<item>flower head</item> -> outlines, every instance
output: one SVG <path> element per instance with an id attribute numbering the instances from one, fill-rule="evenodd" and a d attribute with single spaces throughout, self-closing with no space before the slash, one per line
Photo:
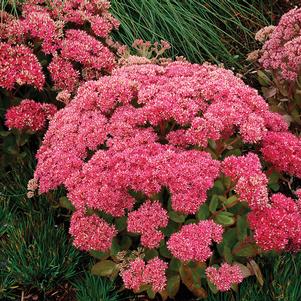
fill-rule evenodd
<path id="1" fill-rule="evenodd" d="M 226 263 L 223 263 L 218 269 L 214 267 L 208 267 L 206 270 L 206 275 L 210 281 L 211 282 L 221 291 L 226 291 L 231 289 L 232 284 L 237 284 L 242 282 L 244 277 L 242 272 L 239 266 L 237 265 L 230 265 Z"/>
<path id="2" fill-rule="evenodd" d="M 74 246 L 84 251 L 94 250 L 99 251 L 107 251 L 111 246 L 113 237 L 117 234 L 117 232 L 114 226 L 110 225 L 101 218 L 95 215 L 90 216 L 86 215 L 81 211 L 77 211 L 72 215 L 70 225 L 69 232 L 74 238 L 73 242 Z"/>
<path id="3" fill-rule="evenodd" d="M 16 128 L 22 130 L 26 130 L 28 129 L 34 132 L 44 129 L 46 125 L 46 121 L 51 119 L 55 113 L 56 113 L 57 109 L 54 105 L 50 104 L 45 104 L 39 103 L 29 99 L 24 99 L 18 106 L 12 107 L 6 112 L 6 123 L 5 123 L 8 128 Z"/>
<path id="4" fill-rule="evenodd" d="M 184 225 L 179 232 L 172 234 L 167 244 L 169 250 L 170 250 L 174 257 L 184 261 L 188 261 L 192 260 L 205 262 L 212 254 L 212 250 L 210 248 L 214 240 L 216 242 L 221 242 L 222 238 L 223 230 L 222 226 L 216 224 L 212 221 L 201 221 L 197 224 Z"/>

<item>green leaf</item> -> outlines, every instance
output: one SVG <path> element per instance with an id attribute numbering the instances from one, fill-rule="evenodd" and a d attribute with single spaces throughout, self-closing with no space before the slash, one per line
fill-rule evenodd
<path id="1" fill-rule="evenodd" d="M 179 290 L 180 286 L 180 277 L 179 275 L 175 275 L 168 278 L 167 283 L 167 288 L 168 296 L 171 298 L 175 297 Z"/>
<path id="2" fill-rule="evenodd" d="M 264 86 L 269 86 L 271 84 L 271 80 L 269 78 L 263 71 L 259 70 L 258 69 L 257 74 L 259 83 Z"/>
<path id="3" fill-rule="evenodd" d="M 207 204 L 203 204 L 200 208 L 196 215 L 196 217 L 198 221 L 203 220 L 205 220 L 209 218 L 210 214 L 209 209 Z"/>
<path id="4" fill-rule="evenodd" d="M 114 262 L 110 260 L 103 260 L 99 262 L 92 266 L 91 273 L 95 275 L 102 276 L 109 276 L 113 274 L 117 268 L 117 264 Z"/>
<path id="5" fill-rule="evenodd" d="M 122 252 L 122 248 L 120 247 L 118 239 L 115 236 L 112 241 L 112 244 L 110 250 L 110 255 L 112 256 L 116 256 L 121 250 Z"/>
<path id="6" fill-rule="evenodd" d="M 147 261 L 156 257 L 159 255 L 157 250 L 153 249 L 147 249 L 145 252 L 145 258 Z"/>
<path id="7" fill-rule="evenodd" d="M 170 211 L 168 214 L 170 219 L 175 222 L 178 223 L 183 223 L 185 221 L 186 217 L 186 215 L 173 211 Z"/>
<path id="8" fill-rule="evenodd" d="M 163 245 L 159 248 L 159 251 L 160 255 L 166 258 L 171 258 L 172 256 L 165 243 L 164 241 Z"/>
<path id="9" fill-rule="evenodd" d="M 224 193 L 225 189 L 225 188 L 222 181 L 220 180 L 216 180 L 213 187 L 213 191 L 215 194 L 220 195 Z"/>
<path id="10" fill-rule="evenodd" d="M 236 195 L 232 195 L 234 196 L 229 197 L 224 203 L 227 208 L 230 208 L 234 206 L 235 205 L 236 205 L 238 198 Z"/>
<path id="11" fill-rule="evenodd" d="M 167 227 L 162 229 L 163 234 L 168 237 L 172 235 L 173 233 L 177 232 L 180 226 L 181 225 L 175 222 L 170 220 L 167 226 Z"/>
<path id="12" fill-rule="evenodd" d="M 232 182 L 230 177 L 228 177 L 224 176 L 223 179 L 223 183 L 224 187 L 228 188 L 227 189 L 231 187 Z"/>
<path id="13" fill-rule="evenodd" d="M 152 289 L 153 288 L 148 288 L 146 292 L 147 292 L 147 294 L 150 299 L 154 299 L 156 294 Z"/>
<path id="14" fill-rule="evenodd" d="M 237 226 L 236 224 L 237 231 L 237 235 L 239 240 L 242 241 L 247 237 L 248 231 L 248 223 L 246 217 L 247 216 L 237 216 Z"/>
<path id="15" fill-rule="evenodd" d="M 280 188 L 280 185 L 277 183 L 272 183 L 274 184 L 269 184 L 269 188 L 273 190 L 274 192 L 278 192 Z"/>
<path id="16" fill-rule="evenodd" d="M 114 223 L 118 231 L 119 232 L 120 232 L 126 229 L 127 223 L 127 218 L 125 215 L 124 217 L 116 218 L 115 219 L 115 223 Z"/>
<path id="17" fill-rule="evenodd" d="M 269 188 L 273 190 L 275 192 L 279 191 L 280 187 L 279 183 L 280 173 L 274 171 L 273 173 L 269 175 L 268 180 L 269 178 Z"/>
<path id="18" fill-rule="evenodd" d="M 257 248 L 256 244 L 252 243 L 238 242 L 233 249 L 232 252 L 235 256 L 244 257 L 252 257 L 256 256 L 258 252 L 258 246 Z"/>
<path id="19" fill-rule="evenodd" d="M 218 289 L 217 288 L 213 283 L 208 280 L 208 279 L 207 277 L 207 282 L 210 289 L 214 294 L 217 294 L 218 293 Z"/>
<path id="20" fill-rule="evenodd" d="M 233 256 L 231 250 L 232 249 L 228 246 L 226 244 L 223 248 L 223 255 L 225 259 L 225 260 L 227 263 L 231 263 L 233 260 Z"/>
<path id="21" fill-rule="evenodd" d="M 75 208 L 69 199 L 65 196 L 59 198 L 59 203 L 60 207 L 65 208 L 71 211 L 75 211 Z"/>
<path id="22" fill-rule="evenodd" d="M 217 195 L 214 194 L 211 199 L 209 206 L 209 211 L 213 213 L 215 212 L 219 203 L 219 199 Z"/>
<path id="23" fill-rule="evenodd" d="M 176 272 L 178 272 L 180 268 L 181 264 L 180 260 L 177 259 L 173 257 L 170 262 L 169 265 L 169 270 Z"/>
<path id="24" fill-rule="evenodd" d="M 232 213 L 228 212 L 220 212 L 214 217 L 214 221 L 217 223 L 222 225 L 225 226 L 233 225 L 235 222 L 235 218 L 234 218 Z"/>
<path id="25" fill-rule="evenodd" d="M 92 250 L 88 253 L 95 258 L 100 259 L 107 259 L 110 255 L 107 253 L 106 253 L 99 251 Z"/>
<path id="26" fill-rule="evenodd" d="M 237 242 L 237 233 L 235 228 L 230 228 L 226 230 L 223 235 L 223 239 L 222 244 L 229 246 L 231 249 Z"/>
<path id="27" fill-rule="evenodd" d="M 191 219 L 187 219 L 184 224 L 186 225 L 190 224 L 194 224 L 198 221 L 195 219 L 189 218 Z"/>
<path id="28" fill-rule="evenodd" d="M 9 131 L 0 131 L 0 136 L 2 137 L 6 137 L 12 133 Z"/>
<path id="29" fill-rule="evenodd" d="M 240 149 L 236 148 L 235 149 L 229 150 L 224 154 L 224 157 L 232 156 L 232 155 L 236 156 L 240 156 L 242 153 Z"/>

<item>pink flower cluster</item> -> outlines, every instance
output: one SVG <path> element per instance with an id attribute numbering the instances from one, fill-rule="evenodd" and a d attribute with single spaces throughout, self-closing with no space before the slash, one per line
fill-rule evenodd
<path id="1" fill-rule="evenodd" d="M 150 193 L 157 192 L 162 184 L 170 184 L 170 177 L 174 178 L 178 184 L 168 185 L 174 194 L 173 205 L 175 210 L 194 213 L 206 198 L 206 190 L 210 188 L 218 173 L 218 163 L 211 159 L 209 154 L 191 150 L 191 146 L 206 146 L 209 138 L 217 140 L 228 135 L 241 125 L 250 122 L 249 114 L 255 114 L 264 121 L 265 127 L 257 138 L 265 136 L 267 130 L 276 130 L 283 129 L 285 122 L 278 124 L 281 119 L 276 113 L 270 113 L 264 100 L 252 89 L 246 86 L 229 71 L 209 65 L 196 65 L 180 62 L 174 62 L 164 67 L 150 64 L 129 66 L 117 69 L 111 77 L 103 77 L 95 82 L 89 82 L 79 89 L 77 96 L 69 106 L 59 112 L 54 119 L 37 156 L 39 160 L 36 175 L 40 183 L 40 190 L 44 192 L 68 181 L 69 191 L 72 195 L 73 186 L 78 196 L 83 195 L 82 201 L 77 198 L 71 198 L 75 205 L 82 203 L 90 205 L 101 204 L 103 198 L 106 193 L 118 193 L 117 205 L 122 194 L 123 203 L 128 203 L 123 208 L 132 208 L 124 189 L 134 182 L 132 187 Z M 127 164 L 134 164 L 139 169 L 128 178 L 122 173 L 123 180 L 115 176 L 114 190 L 101 184 L 95 174 L 104 174 L 104 167 L 110 173 L 110 169 L 103 162 L 121 160 Z M 84 163 L 88 149 L 93 150 L 102 145 L 107 145 L 104 149 L 97 152 L 88 163 Z M 136 159 L 139 155 L 144 162 L 138 165 Z M 108 181 L 109 175 L 103 175 L 103 181 Z M 115 206 L 107 205 L 111 212 Z M 91 188 L 103 186 L 102 190 Z M 148 164 L 144 157 L 151 159 Z M 201 111 L 204 117 L 198 117 Z M 150 181 L 150 177 L 154 177 L 155 181 Z M 123 193 L 119 191 L 123 184 Z M 183 197 L 189 201 L 183 203 Z M 99 209 L 104 206 L 96 205 Z M 123 209 L 118 214 L 123 214 Z M 123 160 L 131 160 L 131 163 Z"/>
<path id="2" fill-rule="evenodd" d="M 192 224 L 184 225 L 179 232 L 172 234 L 167 244 L 168 248 L 171 252 L 173 256 L 181 260 L 185 261 L 189 261 L 191 260 L 204 262 L 212 255 L 212 251 L 210 247 L 214 241 L 218 243 L 222 241 L 223 227 L 214 223 L 214 222 L 210 220 L 201 221 L 197 224 Z"/>
<path id="3" fill-rule="evenodd" d="M 75 69 L 70 61 L 66 60 L 59 56 L 55 56 L 52 60 L 50 64 L 48 65 L 48 69 L 51 75 L 51 78 L 54 83 L 54 88 L 57 90 L 71 91 L 70 92 L 74 91 L 77 87 L 79 83 L 79 72 Z"/>
<path id="4" fill-rule="evenodd" d="M 41 65 L 33 53 L 31 49 L 23 45 L 13 46 L 7 43 L 1 42 L 0 45 L 0 87 L 10 90 L 14 88 L 15 84 L 22 85 L 33 85 L 40 90 L 43 88 L 45 80 Z"/>
<path id="5" fill-rule="evenodd" d="M 247 155 L 238 157 L 232 156 L 228 157 L 223 161 L 222 166 L 222 170 L 225 175 L 230 177 L 232 181 L 236 183 L 235 186 L 235 190 L 239 195 L 241 201 L 247 201 L 250 208 L 254 209 L 267 207 L 269 202 L 267 186 L 268 180 L 265 174 L 261 170 L 261 164 L 259 158 L 256 154 L 252 153 L 248 153 Z"/>
<path id="6" fill-rule="evenodd" d="M 30 130 L 34 132 L 44 129 L 46 125 L 47 120 L 50 120 L 56 112 L 57 108 L 52 104 L 38 103 L 33 100 L 25 99 L 18 106 L 12 107 L 6 112 L 6 121 L 5 123 L 8 128 L 14 128 L 22 130 Z"/>
<path id="7" fill-rule="evenodd" d="M 84 214 L 83 211 L 77 211 L 72 215 L 70 224 L 69 233 L 74 237 L 73 243 L 76 247 L 84 251 L 94 250 L 99 251 L 107 251 L 111 246 L 113 237 L 117 234 L 117 232 L 114 226 L 109 224 L 101 218 L 94 214 L 89 216 Z"/>
<path id="8" fill-rule="evenodd" d="M 168 217 L 167 212 L 161 205 L 158 201 L 154 202 L 148 201 L 142 204 L 138 210 L 130 212 L 128 216 L 127 225 L 127 229 L 129 232 L 140 233 L 141 235 L 141 245 L 148 248 L 155 248 L 159 246 L 160 242 L 164 237 L 163 233 L 157 229 L 161 227 L 163 228 L 167 226 L 168 222 Z"/>
<path id="9" fill-rule="evenodd" d="M 214 267 L 208 267 L 206 270 L 206 275 L 208 278 L 210 282 L 211 282 L 216 286 L 218 290 L 223 291 L 227 291 L 231 289 L 232 284 L 238 284 L 242 282 L 244 278 L 243 274 L 239 266 L 237 265 L 230 265 L 226 263 L 223 263 L 218 269 Z"/>
<path id="10" fill-rule="evenodd" d="M 94 68 L 98 70 L 104 69 L 110 72 L 114 66 L 115 62 L 113 53 L 99 41 L 82 30 L 68 29 L 65 34 L 65 38 L 62 42 L 61 51 L 61 56 L 65 59 L 81 63 L 84 67 L 90 67 Z"/>
<path id="11" fill-rule="evenodd" d="M 272 195 L 271 200 L 271 206 L 258 210 L 254 210 L 249 213 L 248 218 L 251 227 L 254 231 L 254 237 L 257 243 L 263 250 L 267 251 L 274 250 L 278 251 L 286 249 L 287 250 L 298 250 L 301 246 L 301 210 L 297 203 L 291 198 L 287 197 L 280 193 Z"/>
<path id="12" fill-rule="evenodd" d="M 48 66 L 55 89 L 71 93 L 75 92 L 80 82 L 86 79 L 87 70 L 97 79 L 105 73 L 110 72 L 115 65 L 115 57 L 109 48 L 105 45 L 107 41 L 113 48 L 121 46 L 109 39 L 108 35 L 113 29 L 118 27 L 119 23 L 108 11 L 110 6 L 108 1 L 91 0 L 87 1 L 80 1 L 74 0 L 68 1 L 54 0 L 50 5 L 48 1 L 27 1 L 18 8 L 22 11 L 22 17 L 16 18 L 1 11 L 1 25 L 0 29 L 1 39 L 8 43 L 1 43 L 0 48 L 2 55 L 0 61 L 1 76 L 0 85 L 8 89 L 12 89 L 15 82 L 22 84 L 32 84 L 42 89 L 44 82 L 44 76 L 37 58 L 30 49 L 22 45 L 12 46 L 16 44 L 35 45 L 35 53 L 41 51 L 53 58 L 52 62 Z M 92 32 L 86 29 L 81 31 L 78 26 L 85 26 L 90 23 Z M 101 37 L 101 42 L 98 37 Z"/>
<path id="13" fill-rule="evenodd" d="M 218 162 L 211 159 L 208 153 L 193 151 L 182 151 L 180 154 L 171 147 L 164 146 L 157 143 L 150 143 L 117 152 L 113 150 L 98 150 L 88 163 L 84 164 L 81 171 L 74 173 L 65 183 L 69 192 L 69 196 L 76 208 L 82 208 L 85 206 L 96 209 L 101 210 L 114 216 L 120 216 L 124 215 L 126 209 L 131 210 L 135 200 L 128 193 L 129 189 L 143 192 L 148 196 L 160 192 L 162 186 L 169 187 L 172 197 L 172 206 L 175 211 L 180 211 L 186 213 L 196 213 L 200 205 L 206 201 L 206 191 L 213 186 L 214 180 L 218 175 L 219 171 L 219 166 Z"/>
<path id="14" fill-rule="evenodd" d="M 261 151 L 263 155 L 265 160 L 271 163 L 274 167 L 280 171 L 285 172 L 298 177 L 301 178 L 301 139 L 292 134 L 288 132 L 270 132 L 265 137 Z"/>
<path id="15" fill-rule="evenodd" d="M 117 29 L 119 27 L 119 23 L 108 11 L 110 7 L 110 1 L 104 0 L 99 1 L 99 0 L 82 1 L 74 0 L 64 1 L 60 0 L 56 0 L 51 2 L 51 7 L 50 7 L 52 16 L 56 19 L 62 20 L 65 22 L 76 23 L 74 24 L 82 25 L 86 22 L 90 23 L 91 29 L 93 30 L 94 34 L 103 38 L 106 38 L 113 29 Z M 44 3 L 45 1 L 39 1 Z"/>
<path id="16" fill-rule="evenodd" d="M 282 16 L 278 25 L 273 30 L 268 39 L 263 46 L 261 56 L 259 61 L 265 69 L 271 70 L 277 72 L 283 79 L 295 81 L 300 71 L 301 61 L 300 47 L 301 39 L 301 8 L 295 8 Z"/>
<path id="17" fill-rule="evenodd" d="M 138 291 L 142 285 L 147 285 L 147 284 L 151 285 L 154 292 L 158 292 L 164 290 L 166 286 L 167 279 L 166 278 L 165 272 L 167 268 L 167 264 L 162 260 L 157 257 L 150 260 L 145 264 L 144 260 L 140 258 L 136 258 L 135 260 L 131 261 L 128 268 L 121 272 L 121 276 L 123 280 L 124 284 L 126 288 L 131 289 Z"/>

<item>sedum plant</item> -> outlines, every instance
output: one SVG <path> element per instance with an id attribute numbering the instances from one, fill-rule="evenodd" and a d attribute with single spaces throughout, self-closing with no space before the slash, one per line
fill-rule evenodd
<path id="1" fill-rule="evenodd" d="M 99 259 L 92 269 L 93 274 L 114 278 L 120 275 L 125 287 L 137 293 L 147 293 L 151 299 L 159 293 L 164 300 L 175 297 L 181 285 L 185 285 L 196 297 L 207 297 L 204 287 L 208 285 L 213 292 L 233 289 L 248 276 L 255 275 L 262 285 L 263 279 L 259 268 L 253 257 L 267 251 L 299 250 L 301 245 L 301 215 L 299 203 L 294 191 L 298 186 L 291 187 L 287 174 L 299 176 L 300 164 L 298 138 L 288 132 L 288 125 L 281 115 L 271 112 L 263 98 L 230 71 L 209 64 L 199 65 L 180 60 L 173 62 L 166 61 L 161 63 L 143 62 L 131 65 L 127 59 L 127 64 L 114 70 L 110 76 L 105 76 L 96 81 L 89 81 L 80 87 L 76 96 L 68 105 L 54 115 L 37 155 L 38 162 L 32 183 L 39 186 L 39 193 L 44 193 L 63 185 L 67 190 L 67 198 L 62 198 L 62 203 L 73 211 L 69 230 L 75 246 Z M 295 193 L 300 196 L 300 189 Z M 290 148 L 287 141 L 293 144 Z"/>
<path id="2" fill-rule="evenodd" d="M 0 12 L 0 87 L 1 119 L 5 119 L 5 122 L 1 122 L 0 135 L 3 140 L 1 147 L 4 154 L 1 164 L 5 167 L 12 160 L 24 161 L 26 154 L 24 150 L 27 143 L 32 149 L 37 149 L 36 137 L 40 138 L 47 125 L 46 121 L 52 116 L 52 112 L 68 103 L 80 85 L 87 80 L 97 79 L 105 74 L 109 74 L 117 62 L 115 53 L 120 45 L 110 38 L 111 31 L 118 28 L 119 23 L 109 12 L 110 2 L 101 0 L 78 1 L 74 0 L 64 1 L 43 1 L 11 1 L 6 7 L 3 1 Z M 12 4 L 15 14 L 10 14 L 9 9 Z"/>
<path id="3" fill-rule="evenodd" d="M 301 34 L 301 8 L 294 8 L 282 16 L 277 26 L 269 26 L 262 29 L 256 34 L 255 38 L 263 44 L 262 48 L 249 54 L 249 60 L 258 61 L 258 80 L 262 87 L 262 91 L 264 96 L 268 101 L 272 110 L 281 113 L 290 122 L 292 130 L 300 133 L 301 125 L 300 112 L 301 114 L 301 101 L 300 90 L 301 86 L 300 79 L 300 75 L 301 59 L 299 51 Z"/>

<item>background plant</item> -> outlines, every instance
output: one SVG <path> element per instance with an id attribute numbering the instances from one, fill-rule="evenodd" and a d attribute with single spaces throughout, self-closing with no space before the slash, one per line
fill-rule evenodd
<path id="1" fill-rule="evenodd" d="M 89 272 L 86 272 L 84 276 L 81 281 L 77 281 L 74 285 L 77 291 L 76 297 L 78 301 L 87 301 L 85 300 L 93 301 L 97 301 L 101 300 L 106 301 L 115 301 L 122 300 L 120 294 L 118 294 L 117 289 L 114 283 L 109 280 L 108 279 L 93 275 Z"/>
<path id="2" fill-rule="evenodd" d="M 258 60 L 258 80 L 261 85 L 262 93 L 269 103 L 272 110 L 280 113 L 285 116 L 290 125 L 292 130 L 300 134 L 301 124 L 300 114 L 301 110 L 300 85 L 300 58 L 297 50 L 299 46 L 300 34 L 300 9 L 295 8 L 283 15 L 277 26 L 271 26 L 263 28 L 256 34 L 255 38 L 264 44 L 262 48 L 249 54 L 249 60 Z"/>
<path id="3" fill-rule="evenodd" d="M 0 114 L 1 122 L 0 126 L 1 136 L 1 161 L 2 167 L 9 167 L 12 160 L 20 161 L 28 159 L 25 146 L 29 146 L 32 150 L 36 149 L 43 134 L 42 129 L 36 127 L 36 113 L 29 109 L 22 112 L 27 124 L 12 124 L 8 119 L 12 116 L 5 116 L 6 111 L 13 106 L 19 105 L 21 101 L 26 99 L 33 100 L 39 103 L 51 103 L 60 108 L 70 100 L 82 82 L 110 73 L 116 62 L 114 53 L 119 46 L 109 36 L 110 32 L 118 27 L 119 23 L 108 11 L 109 5 L 107 1 L 83 3 L 79 6 L 73 1 L 44 1 L 34 4 L 21 1 L 1 1 L 0 21 L 0 45 L 1 51 L 0 72 L 1 76 L 0 87 L 0 95 L 1 107 Z M 19 131 L 7 131 L 11 128 L 15 128 Z M 37 133 L 37 137 L 33 134 Z"/>
<path id="4" fill-rule="evenodd" d="M 134 0 L 128 1 L 113 0 L 112 3 L 112 13 L 120 20 L 121 24 L 119 32 L 115 35 L 117 39 L 121 41 L 125 44 L 130 45 L 137 38 L 153 41 L 164 39 L 169 42 L 172 47 L 170 53 L 173 57 L 182 55 L 192 62 L 201 62 L 205 60 L 209 60 L 216 63 L 224 63 L 230 67 L 242 67 L 242 63 L 245 55 L 256 47 L 253 38 L 254 29 L 258 29 L 270 23 L 273 16 L 275 5 L 274 1 L 182 1 L 138 1 Z"/>

